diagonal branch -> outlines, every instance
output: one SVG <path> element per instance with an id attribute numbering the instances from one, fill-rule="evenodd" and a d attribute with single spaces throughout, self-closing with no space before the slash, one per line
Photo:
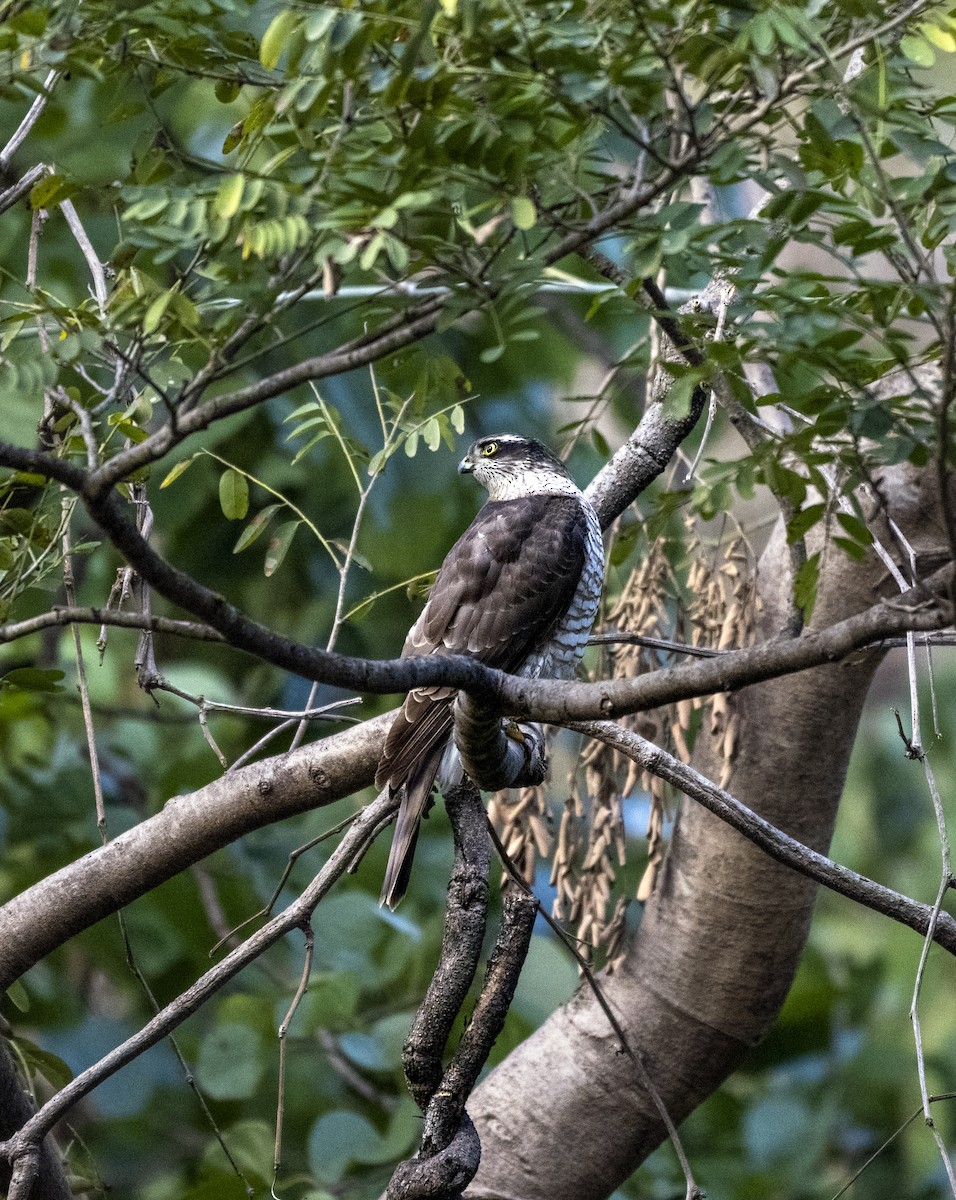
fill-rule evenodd
<path id="1" fill-rule="evenodd" d="M 28 968 L 81 931 L 248 832 L 279 820 L 331 804 L 371 784 L 392 714 L 387 713 L 290 753 L 234 771 L 189 794 L 171 798 L 161 811 L 16 895 L 0 908 L 0 991 L 4 990 Z"/>
<path id="2" fill-rule="evenodd" d="M 930 905 L 919 903 L 836 862 L 788 835 L 701 774 L 654 744 L 612 722 L 569 723 L 568 727 L 607 743 L 649 772 L 664 780 L 720 818 L 779 862 L 827 887 L 932 939 L 956 956 L 956 919 Z"/>
<path id="3" fill-rule="evenodd" d="M 384 794 L 363 811 L 347 831 L 319 873 L 297 900 L 208 971 L 190 987 L 164 1008 L 143 1028 L 92 1066 L 78 1075 L 40 1108 L 20 1130 L 0 1146 L 0 1155 L 14 1167 L 36 1154 L 42 1140 L 58 1121 L 97 1086 L 150 1047 L 164 1039 L 240 971 L 288 933 L 307 924 L 318 904 L 335 881 L 347 870 L 396 805 L 396 800 Z"/>
<path id="4" fill-rule="evenodd" d="M 442 1079 L 442 1054 L 475 977 L 485 934 L 487 919 L 490 846 L 484 809 L 478 791 L 470 781 L 465 781 L 445 796 L 445 805 L 451 821 L 455 847 L 455 860 L 449 884 L 440 958 L 403 1046 L 403 1065 L 409 1090 L 422 1112 L 426 1111 Z"/>

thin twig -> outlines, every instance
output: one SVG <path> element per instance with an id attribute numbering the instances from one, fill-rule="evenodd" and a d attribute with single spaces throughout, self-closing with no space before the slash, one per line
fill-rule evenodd
<path id="1" fill-rule="evenodd" d="M 71 625 L 78 686 L 80 696 L 85 734 L 90 760 L 97 824 L 102 844 L 108 842 L 108 834 L 101 772 L 95 737 L 95 732 L 79 626 L 75 623 Z M 71 607 L 75 605 L 75 579 L 73 570 L 71 537 L 68 525 L 64 530 L 62 539 L 63 559 L 63 585 L 67 602 Z M 64 495 L 63 502 L 65 517 L 68 509 L 72 510 L 73 503 Z"/>
<path id="2" fill-rule="evenodd" d="M 854 1174 L 830 1200 L 840 1200 L 867 1169 L 889 1146 L 904 1131 L 919 1117 L 924 1110 L 921 1105 L 871 1154 Z M 956 1099 L 956 1092 L 933 1095 L 928 1098 L 930 1104 Z"/>
<path id="3" fill-rule="evenodd" d="M 0 626 L 0 644 L 9 643 L 55 626 L 78 625 L 90 625 L 109 626 L 171 634 L 189 639 L 220 642 L 225 640 L 221 633 L 209 626 L 200 622 L 131 613 L 96 607 L 57 606 L 47 612 L 21 621 Z"/>
<path id="4" fill-rule="evenodd" d="M 606 742 L 647 771 L 658 776 L 698 803 L 781 863 L 872 910 L 887 916 L 925 936 L 931 927 L 934 941 L 956 956 L 956 920 L 944 911 L 935 915 L 931 906 L 915 901 L 830 859 L 788 835 L 691 767 L 640 736 L 610 721 L 569 722 L 563 720 L 562 725 Z"/>
<path id="5" fill-rule="evenodd" d="M 314 932 L 310 923 L 305 923 L 302 928 L 305 940 L 305 954 L 299 984 L 287 1011 L 278 1029 L 279 1051 L 277 1102 L 273 1163 L 273 1174 L 270 1192 L 274 1200 L 278 1200 L 275 1189 L 281 1158 L 284 1109 L 285 1081 L 288 1045 L 286 1036 L 290 1025 L 302 999 L 307 991 L 311 974 L 314 951 Z"/>
<path id="6" fill-rule="evenodd" d="M 108 300 L 108 288 L 104 268 L 80 220 L 72 201 L 65 199 L 60 202 L 60 208 L 75 239 L 87 263 L 92 278 L 94 293 L 101 316 L 105 316 Z"/>
<path id="7" fill-rule="evenodd" d="M 60 73 L 57 69 L 51 69 L 45 79 L 40 92 L 35 98 L 17 128 L 0 151 L 0 172 L 5 172 L 14 155 L 26 139 L 47 105 Z"/>
<path id="8" fill-rule="evenodd" d="M 220 948 L 246 926 L 260 917 L 270 915 L 299 857 L 352 824 L 360 814 L 354 812 L 337 823 L 332 827 L 303 845 L 295 849 L 289 854 L 285 868 L 269 902 L 261 909 L 225 934 L 209 951 L 209 956 L 214 957 Z"/>
<path id="9" fill-rule="evenodd" d="M 327 652 L 334 649 L 344 619 L 343 613 L 346 588 L 354 560 L 360 528 L 370 493 L 378 477 L 378 473 L 372 476 L 363 488 L 346 443 L 342 437 L 335 422 L 329 418 L 323 402 L 316 392 L 314 382 L 311 386 L 326 414 L 326 419 L 338 442 L 350 469 L 359 494 L 359 498 L 351 530 L 350 538 L 343 561 L 338 567 L 339 579 L 332 625 L 326 645 Z M 303 720 L 298 726 L 289 747 L 290 753 L 300 745 L 305 733 L 306 724 Z M 369 367 L 373 391 L 378 411 L 382 413 L 374 367 L 371 363 Z M 384 436 L 383 451 L 387 451 L 390 441 L 398 427 L 400 414 L 393 423 L 392 430 Z M 307 706 L 313 705 L 318 691 L 318 683 L 314 681 L 310 690 Z"/>

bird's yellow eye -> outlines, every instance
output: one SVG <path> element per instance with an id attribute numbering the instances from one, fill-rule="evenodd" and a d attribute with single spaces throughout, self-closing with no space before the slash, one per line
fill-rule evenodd
<path id="1" fill-rule="evenodd" d="M 494 441 L 491 441 L 484 444 L 481 448 L 481 454 L 486 457 L 490 457 L 496 454 L 498 449 L 498 443 Z"/>

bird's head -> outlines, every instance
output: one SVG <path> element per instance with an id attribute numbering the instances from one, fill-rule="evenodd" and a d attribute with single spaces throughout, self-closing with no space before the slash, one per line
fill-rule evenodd
<path id="1" fill-rule="evenodd" d="M 579 491 L 562 463 L 550 450 L 537 440 L 506 433 L 482 438 L 475 442 L 459 464 L 458 471 L 463 474 L 473 474 L 475 478 L 488 492 L 491 500 L 504 500 L 532 494 L 578 495 Z"/>

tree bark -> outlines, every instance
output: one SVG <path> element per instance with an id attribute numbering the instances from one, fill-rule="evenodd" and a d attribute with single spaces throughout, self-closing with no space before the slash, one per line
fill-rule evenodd
<path id="1" fill-rule="evenodd" d="M 790 988 L 809 930 L 817 885 L 771 859 L 712 815 L 685 799 L 659 882 L 629 947 L 623 968 L 600 982 L 633 1047 L 640 1053 L 674 1121 L 681 1121 L 725 1079 L 771 1028 Z M 486 1200 L 589 1200 L 612 1192 L 666 1136 L 659 1115 L 590 992 L 584 988 L 501 1064 L 477 1090 L 468 1108 L 482 1139 L 482 1164 L 467 1195 Z M 838 664 L 744 688 L 732 698 L 741 725 L 727 787 L 741 801 L 796 838 L 821 851 L 828 846 L 862 707 L 881 653 L 870 649 Z M 949 556 L 931 474 L 903 467 L 885 473 L 881 484 L 893 517 L 916 548 L 921 564 L 935 564 Z M 896 586 L 874 553 L 858 564 L 834 547 L 827 547 L 812 627 L 821 627 L 869 606 L 879 594 L 892 595 Z M 763 604 L 761 635 L 773 638 L 784 625 L 790 586 L 788 553 L 780 529 L 762 557 L 757 581 Z M 705 721 L 695 747 L 694 767 L 710 778 L 719 780 L 723 766 L 721 738 Z M 884 520 L 873 525 L 882 543 L 902 562 Z"/>

